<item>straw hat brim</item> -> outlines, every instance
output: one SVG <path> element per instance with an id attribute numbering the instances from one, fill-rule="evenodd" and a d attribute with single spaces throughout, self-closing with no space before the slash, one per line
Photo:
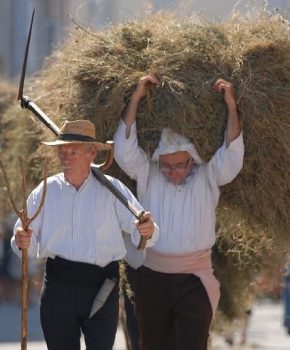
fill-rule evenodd
<path id="1" fill-rule="evenodd" d="M 93 142 L 81 141 L 77 140 L 75 141 L 71 140 L 65 141 L 67 140 L 54 140 L 56 141 L 51 141 L 41 142 L 42 144 L 50 146 L 55 146 L 69 144 L 91 144 L 96 145 L 98 150 L 109 150 L 111 149 L 111 145 L 106 144 L 97 142 Z"/>

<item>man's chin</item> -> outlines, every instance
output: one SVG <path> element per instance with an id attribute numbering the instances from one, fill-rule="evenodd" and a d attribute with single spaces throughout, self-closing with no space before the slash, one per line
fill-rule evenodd
<path id="1" fill-rule="evenodd" d="M 174 185 L 180 185 L 182 181 L 180 180 L 175 179 L 167 178 L 168 181 Z"/>
<path id="2" fill-rule="evenodd" d="M 62 169 L 65 175 L 66 174 L 70 174 L 74 173 L 75 169 L 71 168 L 64 168 Z"/>

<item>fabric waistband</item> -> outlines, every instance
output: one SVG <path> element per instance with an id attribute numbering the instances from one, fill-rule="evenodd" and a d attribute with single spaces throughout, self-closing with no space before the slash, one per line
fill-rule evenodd
<path id="1" fill-rule="evenodd" d="M 81 262 L 77 262 L 71 261 L 57 256 L 54 258 L 48 258 L 46 264 L 46 271 L 45 278 L 47 281 L 51 281 L 60 282 L 65 284 L 81 286 L 86 287 L 98 287 L 106 278 L 110 278 L 115 277 L 118 281 L 119 271 L 119 265 L 117 261 L 112 262 L 106 266 L 102 267 L 95 265 Z"/>
<path id="2" fill-rule="evenodd" d="M 158 252 L 151 248 L 148 248 L 146 254 L 144 265 L 145 266 L 155 271 L 166 273 L 194 273 L 202 271 L 212 271 L 211 262 L 211 250 L 209 249 L 204 250 L 190 253 L 177 255 Z"/>
<path id="3" fill-rule="evenodd" d="M 213 273 L 211 261 L 211 250 L 207 249 L 195 252 L 185 254 L 177 255 L 162 253 L 158 252 L 151 248 L 147 248 L 146 257 L 144 264 L 144 266 L 154 271 L 173 274 L 193 274 L 200 278 L 206 290 L 212 307 L 213 317 L 217 309 L 220 296 L 220 285 Z"/>

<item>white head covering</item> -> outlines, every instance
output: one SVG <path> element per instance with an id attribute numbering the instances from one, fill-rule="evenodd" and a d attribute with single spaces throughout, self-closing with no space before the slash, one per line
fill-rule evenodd
<path id="1" fill-rule="evenodd" d="M 203 162 L 196 148 L 189 139 L 175 132 L 169 128 L 164 128 L 162 132 L 159 144 L 152 156 L 152 161 L 159 161 L 159 156 L 161 155 L 174 153 L 180 151 L 185 151 L 189 153 L 194 160 L 196 164 L 200 164 Z"/>

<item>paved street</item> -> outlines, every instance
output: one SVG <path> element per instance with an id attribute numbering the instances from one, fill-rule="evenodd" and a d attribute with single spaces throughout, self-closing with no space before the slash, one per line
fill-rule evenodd
<path id="1" fill-rule="evenodd" d="M 247 334 L 246 346 L 231 346 L 225 343 L 224 339 L 217 336 L 214 337 L 213 342 L 213 346 L 214 350 L 250 350 L 254 349 L 269 350 L 290 350 L 290 338 L 283 326 L 283 305 L 280 303 L 274 303 L 270 300 L 256 303 L 252 311 L 252 315 L 250 319 Z"/>
<path id="2" fill-rule="evenodd" d="M 212 343 L 214 350 L 250 350 L 254 349 L 269 350 L 290 350 L 290 339 L 282 325 L 283 317 L 283 307 L 280 303 L 276 303 L 264 301 L 255 305 L 249 324 L 247 340 L 247 344 L 242 347 L 237 345 L 231 346 L 226 343 L 222 337 L 214 335 Z M 8 304 L 0 304 L 0 350 L 20 350 L 20 345 L 19 339 L 20 335 L 20 306 L 15 303 Z M 46 350 L 38 318 L 38 306 L 35 305 L 29 308 L 29 337 L 28 350 Z M 125 340 L 121 329 L 119 329 L 117 335 L 114 350 L 125 350 Z M 83 344 L 82 349 L 85 349 Z"/>
<path id="3" fill-rule="evenodd" d="M 280 304 L 277 305 L 269 303 L 269 304 L 256 305 L 254 312 L 254 316 L 250 322 L 248 334 L 248 344 L 252 345 L 253 348 L 257 348 L 267 350 L 290 350 L 290 338 L 287 333 L 285 328 L 283 326 L 283 306 Z"/>

